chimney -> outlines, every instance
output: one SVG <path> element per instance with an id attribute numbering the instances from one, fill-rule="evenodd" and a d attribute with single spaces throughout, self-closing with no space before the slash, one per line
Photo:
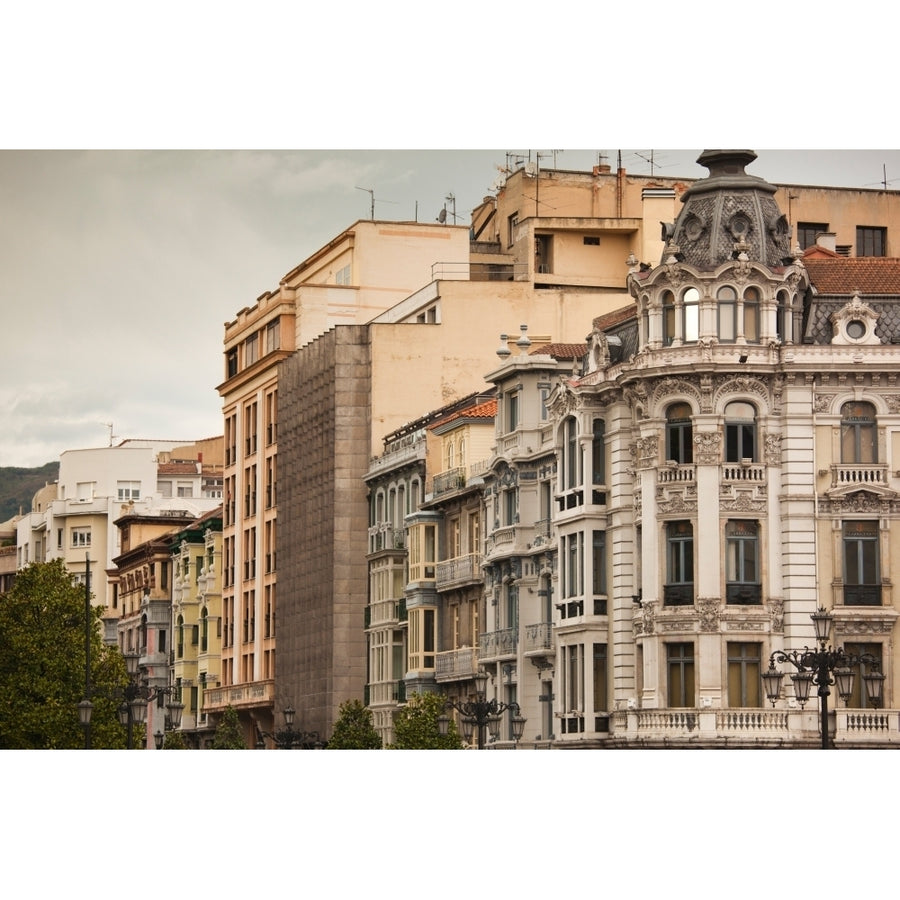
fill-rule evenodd
<path id="1" fill-rule="evenodd" d="M 822 248 L 836 254 L 836 233 L 827 232 L 816 233 L 816 246 Z"/>

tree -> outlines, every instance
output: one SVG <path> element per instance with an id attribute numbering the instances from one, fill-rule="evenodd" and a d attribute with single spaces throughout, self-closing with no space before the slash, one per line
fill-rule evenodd
<path id="1" fill-rule="evenodd" d="M 350 750 L 355 749 L 381 749 L 382 744 L 381 739 L 374 728 L 372 713 L 357 698 L 343 702 L 339 709 L 339 717 L 335 723 L 331 739 L 328 743 L 326 749 Z"/>
<path id="2" fill-rule="evenodd" d="M 165 735 L 163 747 L 164 750 L 182 750 L 189 749 L 181 731 L 168 731 Z"/>
<path id="3" fill-rule="evenodd" d="M 221 721 L 217 724 L 211 749 L 247 749 L 240 724 L 237 711 L 230 704 L 224 711 Z"/>
<path id="4" fill-rule="evenodd" d="M 447 735 L 441 735 L 438 724 L 438 717 L 444 714 L 444 698 L 437 693 L 413 694 L 405 707 L 401 708 L 394 718 L 394 743 L 389 745 L 389 749 L 462 749 L 463 747 L 458 731 L 451 718 Z"/>
<path id="5" fill-rule="evenodd" d="M 78 717 L 78 705 L 85 693 L 85 588 L 76 584 L 60 558 L 47 562 L 34 562 L 18 572 L 11 590 L 0 599 L 0 749 L 83 749 L 86 735 Z M 127 677 L 124 659 L 117 648 L 104 646 L 99 627 L 100 607 L 90 607 L 90 675 L 92 691 L 91 747 L 113 749 L 125 747 L 125 731 L 118 721 L 116 712 Z"/>

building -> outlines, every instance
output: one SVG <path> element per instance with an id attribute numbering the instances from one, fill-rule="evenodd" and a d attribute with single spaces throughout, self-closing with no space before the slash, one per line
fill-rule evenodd
<path id="1" fill-rule="evenodd" d="M 885 675 L 883 709 L 894 708 L 898 676 L 891 560 L 900 547 L 897 514 L 900 425 L 895 387 L 900 366 L 900 259 L 860 257 L 873 249 L 886 251 L 895 215 L 878 219 L 884 242 L 876 247 L 864 237 L 855 258 L 841 258 L 827 235 L 805 255 L 791 245 L 792 227 L 776 201 L 778 189 L 744 170 L 756 157 L 749 151 L 706 151 L 699 160 L 711 173 L 686 190 L 658 266 L 632 268 L 627 281 L 635 306 L 614 324 L 596 320 L 582 374 L 559 385 L 550 399 L 558 466 L 554 519 L 560 558 L 559 592 L 584 605 L 554 621 L 558 645 L 555 676 L 560 747 L 740 747 L 819 746 L 818 712 L 789 686 L 770 706 L 760 680 L 773 652 L 815 646 L 811 615 L 822 606 L 834 615 L 834 643 L 877 658 Z M 845 709 L 832 694 L 834 740 L 840 746 L 892 746 L 900 743 L 896 714 L 870 709 L 859 678 Z M 600 597 L 589 573 L 599 565 L 605 566 L 607 617 L 593 620 L 586 612 Z M 828 219 L 846 213 L 839 203 L 820 212 L 816 232 L 834 230 Z M 896 193 L 878 192 L 873 209 L 894 209 Z M 603 435 L 602 483 L 597 484 L 596 435 Z M 570 534 L 582 535 L 584 556 L 566 540 Z"/>
<path id="2" fill-rule="evenodd" d="M 108 643 L 119 643 L 118 623 L 123 611 L 114 577 L 109 577 L 116 567 L 113 561 L 121 553 L 120 532 L 113 523 L 122 516 L 161 513 L 181 509 L 192 518 L 218 505 L 216 483 L 221 477 L 221 438 L 211 438 L 192 444 L 175 441 L 126 440 L 115 446 L 64 451 L 60 456 L 59 481 L 36 492 L 31 511 L 16 522 L 17 567 L 61 557 L 75 577 L 83 583 L 89 561 L 91 568 L 91 585 L 96 604 L 104 607 L 105 639 Z M 170 472 L 173 464 L 180 474 Z"/>

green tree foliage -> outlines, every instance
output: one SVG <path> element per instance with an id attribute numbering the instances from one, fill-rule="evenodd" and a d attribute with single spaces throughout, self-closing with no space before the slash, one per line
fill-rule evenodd
<path id="1" fill-rule="evenodd" d="M 78 716 L 78 704 L 85 696 L 85 588 L 76 584 L 61 559 L 43 563 L 36 562 L 19 571 L 11 591 L 0 598 L 0 749 L 83 749 L 86 737 Z M 92 624 L 90 646 L 93 713 L 91 720 L 91 747 L 113 749 L 125 747 L 125 731 L 117 719 L 116 710 L 127 675 L 123 658 L 118 649 L 103 645 L 99 624 L 100 607 L 91 607 Z"/>
<path id="2" fill-rule="evenodd" d="M 394 743 L 389 745 L 389 749 L 464 749 L 456 726 L 451 717 L 447 735 L 441 736 L 438 724 L 438 717 L 444 714 L 444 698 L 437 693 L 413 694 L 405 707 L 401 708 L 394 718 Z"/>
<path id="3" fill-rule="evenodd" d="M 233 707 L 227 706 L 223 713 L 222 719 L 217 725 L 213 740 L 212 749 L 247 749 L 240 724 L 237 711 Z"/>
<path id="4" fill-rule="evenodd" d="M 184 750 L 189 749 L 181 732 L 179 731 L 171 731 L 166 733 L 163 748 L 165 750 Z"/>
<path id="5" fill-rule="evenodd" d="M 350 750 L 355 749 L 381 749 L 381 740 L 373 725 L 372 713 L 357 699 L 342 702 L 339 711 L 339 717 L 335 723 L 332 736 L 326 749 Z"/>

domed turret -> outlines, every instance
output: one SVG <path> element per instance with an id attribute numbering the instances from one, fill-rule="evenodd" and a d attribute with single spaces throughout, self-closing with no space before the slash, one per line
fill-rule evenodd
<path id="1" fill-rule="evenodd" d="M 774 198 L 777 188 L 761 178 L 746 173 L 744 168 L 756 159 L 756 154 L 749 150 L 705 150 L 696 161 L 709 169 L 709 176 L 693 184 L 682 196 L 684 207 L 675 224 L 664 226 L 663 236 L 667 243 L 663 262 L 675 251 L 677 258 L 701 270 L 711 270 L 744 252 L 751 261 L 761 262 L 772 268 L 791 263 L 790 228 L 786 218 L 779 209 Z"/>

